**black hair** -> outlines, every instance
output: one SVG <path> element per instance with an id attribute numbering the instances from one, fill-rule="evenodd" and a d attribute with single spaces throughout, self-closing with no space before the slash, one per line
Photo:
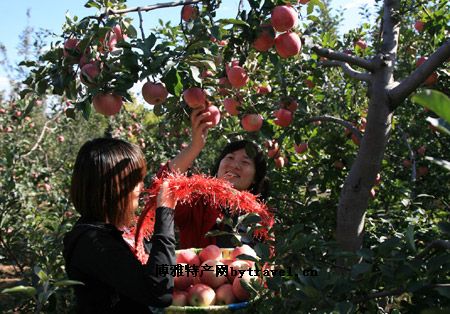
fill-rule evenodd
<path id="1" fill-rule="evenodd" d="M 248 156 L 253 160 L 255 167 L 255 176 L 254 181 L 248 190 L 255 195 L 259 195 L 260 200 L 266 200 L 268 196 L 269 192 L 269 181 L 266 176 L 267 172 L 267 165 L 263 151 L 254 143 L 250 141 L 246 140 L 241 140 L 237 141 L 234 141 L 226 145 L 216 160 L 216 162 L 211 172 L 213 176 L 216 176 L 221 162 L 224 157 L 228 154 L 244 148 Z"/>
<path id="2" fill-rule="evenodd" d="M 87 142 L 80 148 L 73 170 L 70 194 L 75 208 L 84 218 L 102 221 L 108 221 L 118 227 L 130 224 L 135 214 L 131 209 L 131 197 L 130 193 L 134 188 L 146 176 L 146 164 L 144 156 L 139 147 L 135 145 L 122 140 L 111 138 L 98 138 Z"/>

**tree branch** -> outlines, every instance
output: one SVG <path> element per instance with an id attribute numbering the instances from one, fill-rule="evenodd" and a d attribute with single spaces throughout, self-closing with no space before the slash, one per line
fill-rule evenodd
<path id="1" fill-rule="evenodd" d="M 363 81 L 371 81 L 371 77 L 372 78 L 370 73 L 365 73 L 358 71 L 354 70 L 349 64 L 341 61 L 324 61 L 321 63 L 325 66 L 330 67 L 341 67 L 346 74 L 355 79 Z"/>
<path id="2" fill-rule="evenodd" d="M 40 135 L 39 136 L 36 143 L 34 145 L 30 150 L 29 152 L 21 156 L 21 158 L 25 158 L 30 155 L 33 151 L 37 149 L 40 143 L 43 139 L 45 134 L 45 131 L 50 128 L 48 128 L 48 124 L 49 124 L 55 120 L 60 116 L 63 111 L 59 111 L 52 119 L 49 120 L 45 123 Z"/>
<path id="3" fill-rule="evenodd" d="M 395 87 L 391 89 L 388 93 L 392 105 L 397 106 L 426 80 L 436 69 L 450 58 L 450 38 L 445 43 L 434 52 L 426 61 Z"/>
<path id="4" fill-rule="evenodd" d="M 351 132 L 361 140 L 362 138 L 362 133 L 350 122 L 335 117 L 324 115 L 325 116 L 320 116 L 312 117 L 306 120 L 306 122 L 311 123 L 309 122 L 321 121 L 330 122 L 342 125 L 349 129 Z"/>
<path id="5" fill-rule="evenodd" d="M 345 54 L 347 53 L 333 51 L 332 49 L 322 48 L 318 46 L 315 46 L 311 49 L 315 52 L 320 56 L 326 57 L 332 60 L 342 61 L 351 65 L 358 66 L 363 68 L 371 72 L 375 69 L 375 64 L 371 60 L 367 60 L 356 56 Z"/>
<path id="6" fill-rule="evenodd" d="M 108 15 L 121 15 L 132 12 L 147 11 L 145 12 L 149 11 L 164 8 L 173 7 L 190 4 L 193 4 L 198 3 L 203 1 L 201 0 L 189 0 L 185 1 L 177 1 L 165 3 L 161 3 L 142 7 L 129 8 L 120 10 L 116 10 L 110 9 L 106 12 L 99 16 L 102 18 Z"/>

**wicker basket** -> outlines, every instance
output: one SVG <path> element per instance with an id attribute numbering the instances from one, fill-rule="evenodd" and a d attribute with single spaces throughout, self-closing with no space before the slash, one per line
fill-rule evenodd
<path id="1" fill-rule="evenodd" d="M 165 309 L 164 313 L 169 314 L 195 313 L 231 313 L 234 311 L 239 310 L 245 308 L 249 305 L 251 301 L 247 301 L 245 302 L 236 303 L 225 305 L 214 305 L 206 307 L 186 306 L 171 306 Z M 233 248 L 222 248 L 222 255 L 223 259 L 230 259 Z M 190 250 L 192 250 L 198 254 L 202 249 L 194 248 Z M 178 254 L 179 251 L 175 252 Z"/>

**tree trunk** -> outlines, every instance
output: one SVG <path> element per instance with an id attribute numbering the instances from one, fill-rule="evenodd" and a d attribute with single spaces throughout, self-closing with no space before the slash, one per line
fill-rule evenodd
<path id="1" fill-rule="evenodd" d="M 381 164 L 391 128 L 392 112 L 388 91 L 394 84 L 393 72 L 398 44 L 399 26 L 394 17 L 399 4 L 399 0 L 385 0 L 384 4 L 382 45 L 380 53 L 372 61 L 375 65 L 371 77 L 369 88 L 369 97 L 370 97 L 366 129 L 357 156 L 345 181 L 340 197 L 337 213 L 337 224 L 336 237 L 339 244 L 344 250 L 355 251 L 361 248 L 363 240 L 365 217 L 371 190 L 375 182 L 376 176 L 381 168 Z"/>

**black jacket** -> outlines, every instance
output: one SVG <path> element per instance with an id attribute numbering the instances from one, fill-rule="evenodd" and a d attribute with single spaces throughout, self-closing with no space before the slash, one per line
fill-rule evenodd
<path id="1" fill-rule="evenodd" d="M 66 264 L 66 271 L 70 279 L 80 281 L 85 284 L 74 286 L 77 303 L 77 312 L 82 313 L 152 313 L 148 306 L 165 307 L 172 303 L 173 277 L 169 275 L 157 275 L 156 269 L 158 265 L 175 265 L 175 244 L 173 214 L 173 209 L 162 207 L 156 210 L 155 224 L 150 257 L 146 265 L 142 265 L 133 254 L 128 245 L 123 239 L 120 231 L 112 225 L 100 222 L 87 221 L 82 218 L 76 223 L 71 231 L 67 233 L 64 239 L 64 249 L 63 254 Z"/>

